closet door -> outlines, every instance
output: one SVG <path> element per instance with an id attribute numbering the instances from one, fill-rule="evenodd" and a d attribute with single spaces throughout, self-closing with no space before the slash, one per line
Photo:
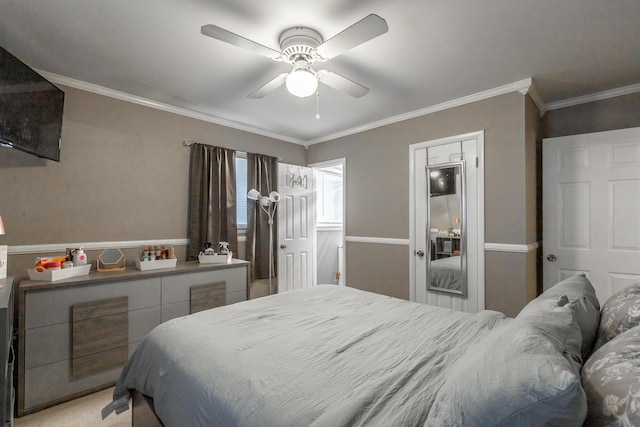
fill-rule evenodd
<path id="1" fill-rule="evenodd" d="M 605 301 L 615 292 L 640 281 L 640 176 L 640 128 L 627 129 L 547 139 L 543 140 L 543 236 L 544 258 L 543 264 L 544 290 L 563 279 L 579 273 L 585 273 L 592 283 L 601 302 Z"/>

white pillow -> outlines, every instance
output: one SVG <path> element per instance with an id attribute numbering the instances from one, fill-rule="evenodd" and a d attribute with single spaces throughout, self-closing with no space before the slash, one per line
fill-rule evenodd
<path id="1" fill-rule="evenodd" d="M 581 333 L 573 311 L 565 306 L 519 318 L 490 332 L 486 338 L 470 347 L 452 367 L 444 384 L 436 396 L 425 425 L 450 426 L 503 426 L 507 425 L 528 426 L 555 425 L 570 426 L 581 426 L 586 416 L 587 407 L 585 393 L 581 385 L 580 372 L 581 359 L 580 354 Z"/>
<path id="2" fill-rule="evenodd" d="M 544 292 L 525 306 L 517 316 L 519 318 L 543 311 L 549 311 L 559 306 L 568 306 L 574 311 L 582 334 L 581 355 L 584 361 L 589 354 L 594 343 L 600 322 L 600 305 L 596 295 L 595 290 L 587 277 L 583 273 L 566 279 L 558 283 Z"/>

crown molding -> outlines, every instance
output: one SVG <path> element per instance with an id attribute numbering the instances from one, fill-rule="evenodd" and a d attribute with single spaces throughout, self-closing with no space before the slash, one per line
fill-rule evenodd
<path id="1" fill-rule="evenodd" d="M 55 84 L 59 84 L 120 100 L 172 113 L 199 120 L 216 124 L 235 129 L 300 145 L 306 145 L 305 141 L 274 133 L 207 114 L 175 106 L 122 92 L 101 86 L 66 77 L 40 70 L 35 70 L 45 78 Z"/>
<path id="2" fill-rule="evenodd" d="M 545 104 L 537 90 L 533 78 L 528 78 L 509 84 L 428 107 L 405 113 L 307 141 L 275 133 L 211 115 L 163 103 L 101 86 L 40 70 L 35 70 L 48 80 L 55 84 L 59 84 L 124 101 L 215 124 L 307 147 L 311 145 L 332 140 L 373 129 L 460 106 L 517 91 L 524 95 L 529 94 L 534 102 L 539 107 L 541 117 L 548 111 L 640 92 L 640 84 L 636 84 L 601 92 Z"/>
<path id="3" fill-rule="evenodd" d="M 501 95 L 517 91 L 524 95 L 529 92 L 533 83 L 533 78 L 527 78 L 522 80 L 492 89 L 456 99 L 432 106 L 399 115 L 346 130 L 308 141 L 304 145 L 311 145 L 339 138 L 373 129 L 441 111 L 468 104 Z"/>
<path id="4" fill-rule="evenodd" d="M 560 109 L 577 105 L 611 98 L 631 94 L 640 92 L 640 84 L 635 84 L 614 89 L 578 97 L 545 104 L 543 109 L 541 109 L 540 115 L 542 116 L 545 112 L 553 110 Z"/>

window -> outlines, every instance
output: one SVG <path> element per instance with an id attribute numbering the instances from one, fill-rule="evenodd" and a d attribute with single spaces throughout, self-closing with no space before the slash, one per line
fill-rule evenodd
<path id="1" fill-rule="evenodd" d="M 319 227 L 342 225 L 343 217 L 343 184 L 342 165 L 316 170 L 317 206 L 317 222 Z"/>
<path id="2" fill-rule="evenodd" d="M 237 211 L 236 216 L 238 228 L 247 228 L 247 222 L 247 162 L 246 153 L 242 153 L 238 152 L 236 158 L 236 207 Z"/>

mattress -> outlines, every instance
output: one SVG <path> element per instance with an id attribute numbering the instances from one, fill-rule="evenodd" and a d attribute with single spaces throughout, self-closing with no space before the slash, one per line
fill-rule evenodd
<path id="1" fill-rule="evenodd" d="M 139 345 L 125 366 L 114 390 L 114 404 L 118 413 L 128 408 L 129 390 L 134 389 L 153 398 L 156 413 L 166 426 L 255 426 L 422 425 L 451 365 L 473 343 L 481 339 L 492 328 L 510 320 L 500 313 L 489 311 L 471 314 L 406 301 L 336 285 L 321 285 L 308 289 L 292 291 L 201 312 L 169 321 L 152 330 Z"/>

